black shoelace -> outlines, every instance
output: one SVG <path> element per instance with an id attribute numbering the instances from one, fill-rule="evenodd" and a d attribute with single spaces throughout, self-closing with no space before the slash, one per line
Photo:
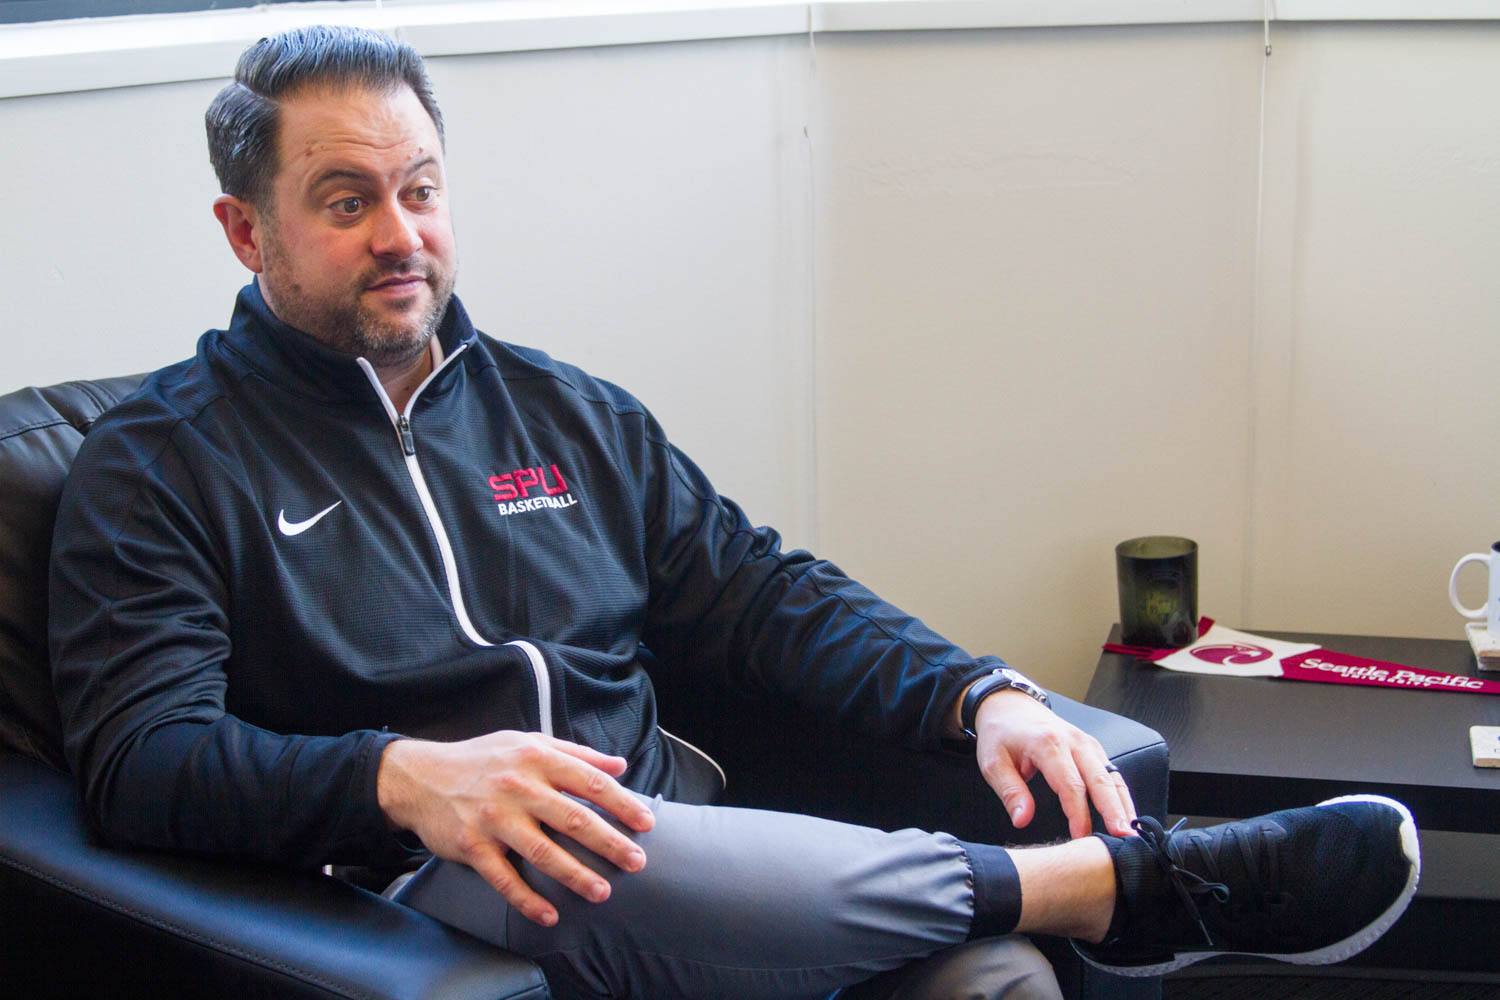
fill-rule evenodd
<path id="1" fill-rule="evenodd" d="M 1210 895 L 1221 904 L 1229 902 L 1230 890 L 1226 884 L 1206 879 L 1181 866 L 1184 859 L 1180 850 L 1175 850 L 1171 838 L 1187 820 L 1181 818 L 1169 831 L 1152 817 L 1145 816 L 1132 821 L 1132 825 L 1147 846 L 1182 904 L 1193 917 L 1210 948 L 1215 947 L 1215 942 L 1204 921 L 1196 897 Z M 1259 882 L 1253 847 L 1233 825 L 1224 828 L 1224 835 L 1234 839 L 1253 884 Z M 1209 843 L 1210 837 L 1205 833 L 1201 838 L 1192 839 L 1206 870 L 1215 875 L 1219 874 Z"/>

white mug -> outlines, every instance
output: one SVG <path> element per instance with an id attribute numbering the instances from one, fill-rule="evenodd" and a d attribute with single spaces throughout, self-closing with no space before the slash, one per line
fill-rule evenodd
<path id="1" fill-rule="evenodd" d="M 1500 638 L 1500 540 L 1491 545 L 1491 551 L 1486 553 L 1473 553 L 1463 556 L 1455 566 L 1450 577 L 1449 591 L 1450 601 L 1458 612 L 1468 618 L 1485 619 L 1487 630 L 1491 636 Z M 1470 561 L 1487 563 L 1489 572 L 1488 601 L 1484 607 L 1476 609 L 1466 607 L 1461 603 L 1457 593 L 1457 583 L 1460 570 Z"/>

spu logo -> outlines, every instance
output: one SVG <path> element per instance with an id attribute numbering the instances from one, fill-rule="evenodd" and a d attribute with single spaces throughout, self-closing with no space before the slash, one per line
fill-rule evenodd
<path id="1" fill-rule="evenodd" d="M 487 477 L 486 484 L 491 492 L 499 514 L 506 517 L 538 510 L 561 510 L 578 505 L 578 499 L 571 491 L 569 484 L 556 464 L 520 468 Z"/>

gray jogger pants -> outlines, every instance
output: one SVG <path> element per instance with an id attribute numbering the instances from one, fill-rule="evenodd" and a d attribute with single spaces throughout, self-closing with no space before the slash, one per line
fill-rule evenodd
<path id="1" fill-rule="evenodd" d="M 725 1000 L 810 1000 L 879 976 L 848 994 L 863 1000 L 998 1000 L 1002 997 L 1056 998 L 1059 990 L 1044 959 L 1022 937 L 965 943 L 973 913 L 972 873 L 961 845 L 951 836 L 910 830 L 889 833 L 801 815 L 655 801 L 649 803 L 657 818 L 653 831 L 632 835 L 647 853 L 646 869 L 623 874 L 564 836 L 557 841 L 610 881 L 613 895 L 603 905 L 587 902 L 512 855 L 524 880 L 556 906 L 561 920 L 554 928 L 539 927 L 514 911 L 471 868 L 440 860 L 432 861 L 395 894 L 396 900 L 539 963 L 559 1000 L 610 998 Z"/>

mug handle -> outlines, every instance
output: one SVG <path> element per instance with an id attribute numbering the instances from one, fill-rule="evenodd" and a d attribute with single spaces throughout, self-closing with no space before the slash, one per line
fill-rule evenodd
<path id="1" fill-rule="evenodd" d="M 1460 570 L 1468 563 L 1472 561 L 1478 561 L 1488 564 L 1491 557 L 1489 553 L 1472 553 L 1466 555 L 1459 560 L 1455 566 L 1450 577 L 1449 590 L 1450 601 L 1457 612 L 1468 618 L 1475 619 L 1484 619 L 1487 614 L 1486 606 L 1482 606 L 1478 609 L 1470 609 L 1462 604 L 1457 594 L 1457 581 Z"/>

